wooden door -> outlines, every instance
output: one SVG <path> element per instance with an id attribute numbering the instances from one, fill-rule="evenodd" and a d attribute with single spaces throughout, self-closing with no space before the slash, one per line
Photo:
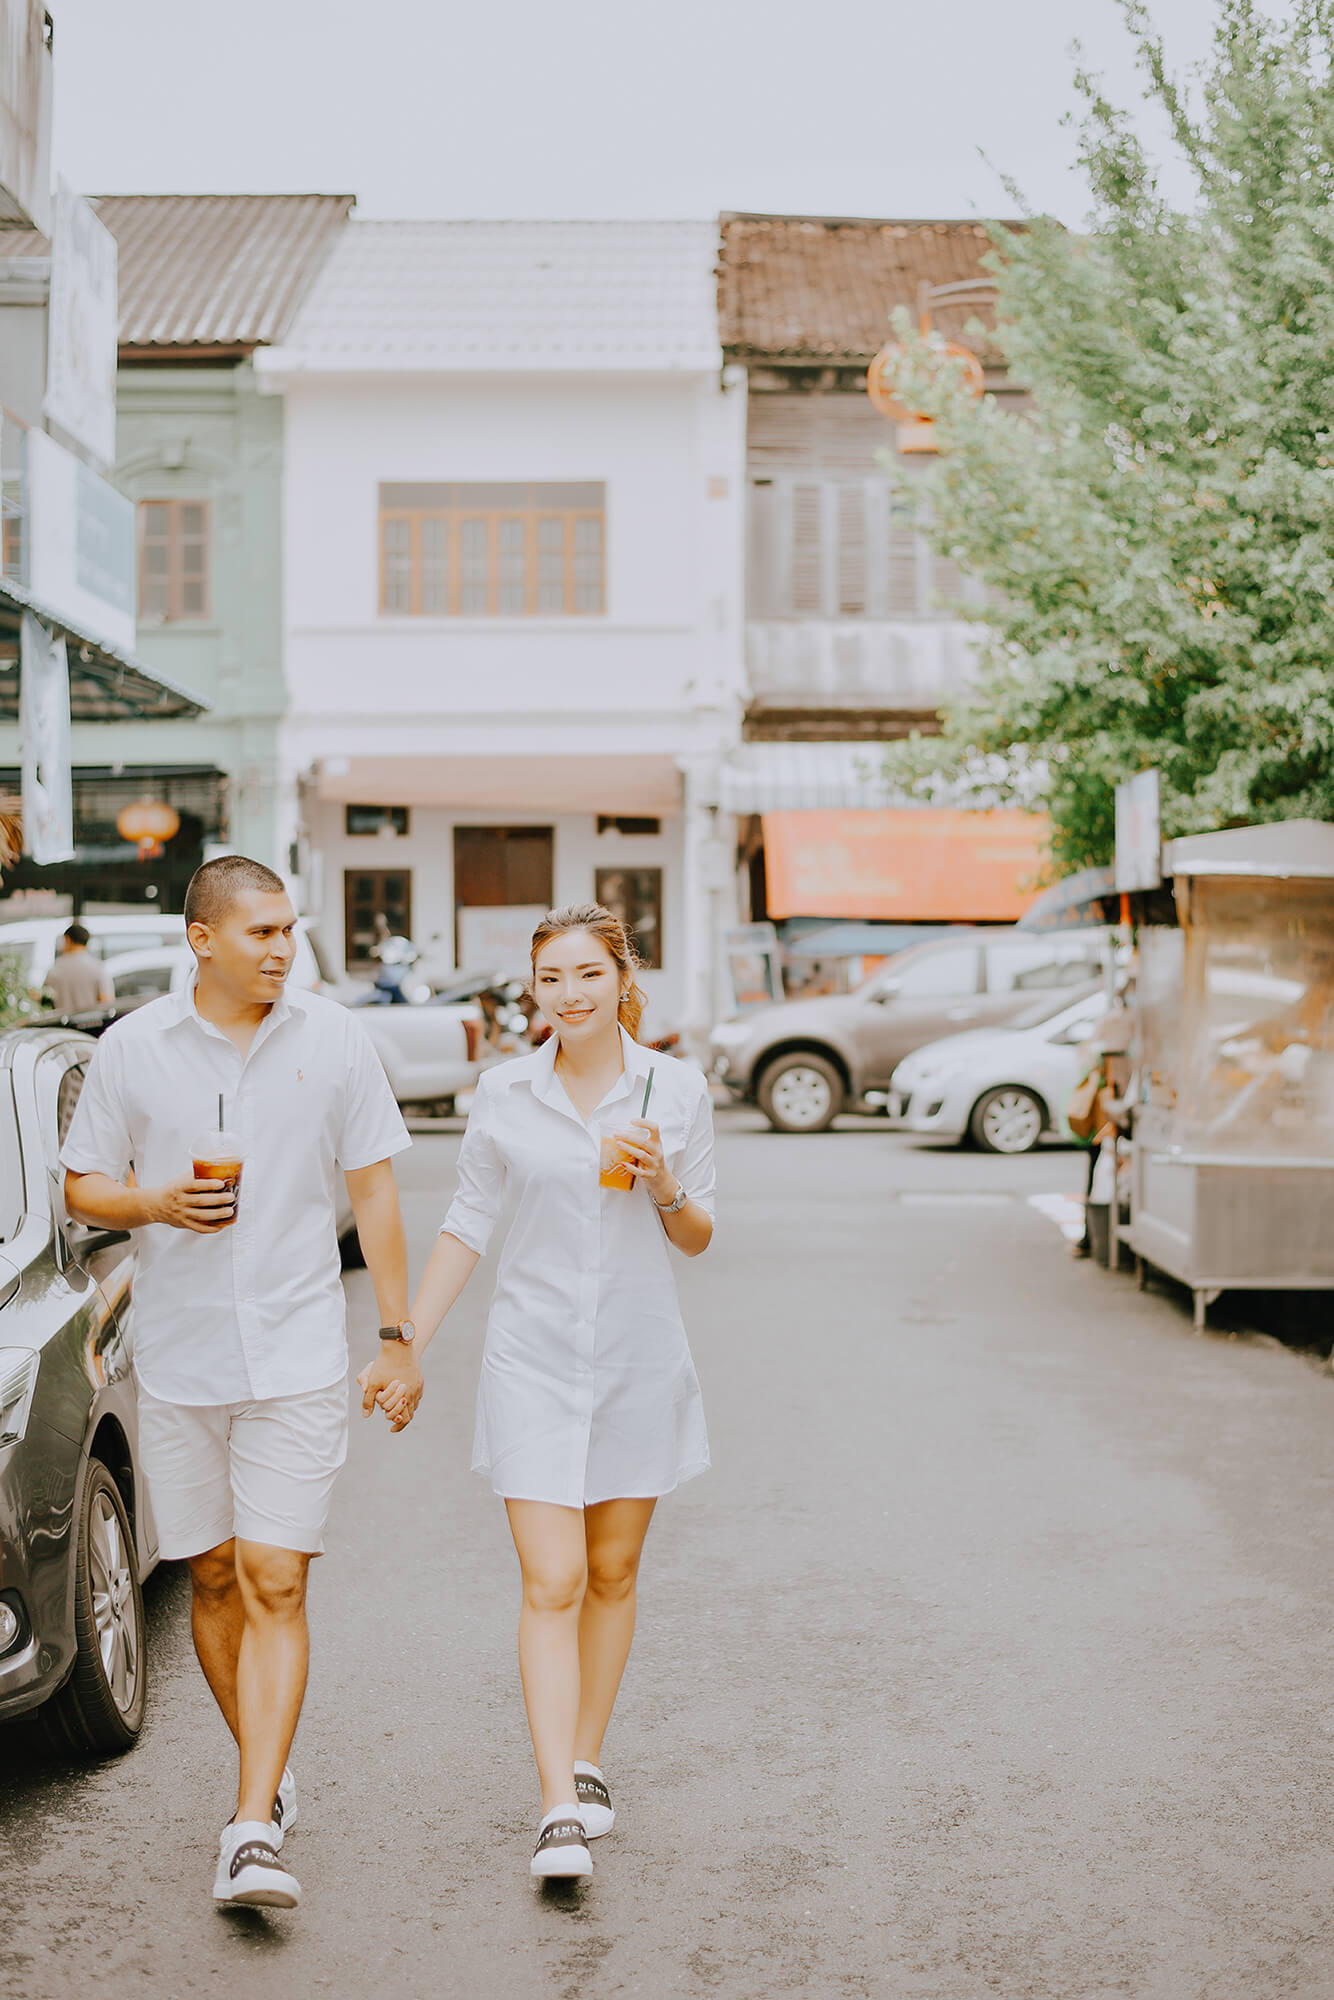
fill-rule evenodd
<path id="1" fill-rule="evenodd" d="M 554 830 L 550 827 L 456 827 L 454 837 L 455 960 L 460 964 L 459 912 L 468 908 L 498 909 L 517 906 L 550 908 L 553 892 Z"/>
<path id="2" fill-rule="evenodd" d="M 391 870 L 349 869 L 344 872 L 345 896 L 345 962 L 348 971 L 363 974 L 374 970 L 379 962 L 370 957 L 370 949 L 376 939 L 376 915 L 383 915 L 391 933 L 411 938 L 411 871 L 406 869 Z"/>

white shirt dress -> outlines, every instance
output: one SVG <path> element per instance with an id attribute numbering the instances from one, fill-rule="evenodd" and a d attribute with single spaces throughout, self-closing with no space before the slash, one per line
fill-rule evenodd
<path id="1" fill-rule="evenodd" d="M 599 1134 L 638 1118 L 648 1069 L 656 1071 L 648 1118 L 660 1127 L 666 1162 L 691 1199 L 713 1217 L 715 1184 L 711 1109 L 706 1078 L 684 1062 L 646 1050 L 622 1031 L 625 1071 L 585 1124 L 555 1073 L 556 1036 L 534 1053 L 483 1072 L 457 1163 L 458 1189 L 441 1228 L 481 1254 L 507 1200 L 516 1203 L 490 1311 L 478 1398 L 473 1463 L 501 1496 L 579 1508 L 616 1498 L 661 1496 L 708 1467 L 709 1453 L 699 1386 L 681 1317 L 666 1230 L 646 1189 L 602 1189 L 599 1184 Z"/>

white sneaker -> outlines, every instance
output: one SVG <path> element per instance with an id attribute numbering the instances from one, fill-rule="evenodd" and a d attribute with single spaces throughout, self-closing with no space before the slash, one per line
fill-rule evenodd
<path id="1" fill-rule="evenodd" d="M 281 1848 L 284 1837 L 293 1830 L 298 1816 L 295 1782 L 289 1766 L 285 1767 L 275 1800 L 271 1823 L 277 1835 L 276 1846 Z"/>
<path id="2" fill-rule="evenodd" d="M 545 1879 L 592 1876 L 593 1866 L 584 1825 L 577 1805 L 560 1805 L 544 1816 L 530 1866 L 532 1876 Z"/>
<path id="3" fill-rule="evenodd" d="M 611 1831 L 615 1821 L 615 1811 L 601 1770 L 594 1764 L 579 1759 L 574 1766 L 579 1812 L 589 1839 L 604 1836 Z"/>
<path id="4" fill-rule="evenodd" d="M 218 1865 L 212 1894 L 217 1905 L 290 1909 L 297 1907 L 301 1896 L 300 1884 L 280 1860 L 267 1822 L 228 1823 L 220 1837 Z"/>

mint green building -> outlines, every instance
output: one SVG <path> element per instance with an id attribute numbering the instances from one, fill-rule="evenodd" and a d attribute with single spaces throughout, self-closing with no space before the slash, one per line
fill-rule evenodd
<path id="1" fill-rule="evenodd" d="M 119 335 L 115 485 L 137 505 L 137 654 L 154 673 L 196 692 L 210 705 L 207 713 L 190 721 L 75 723 L 72 740 L 76 860 L 41 872 L 41 885 L 73 895 L 76 909 L 152 902 L 179 911 L 188 877 L 211 849 L 226 845 L 287 870 L 278 803 L 277 735 L 287 701 L 283 668 L 282 559 L 283 400 L 259 391 L 252 360 L 255 348 L 279 341 L 352 208 L 351 196 L 114 196 L 95 204 L 118 245 Z M 179 815 L 179 829 L 161 854 L 144 861 L 116 830 L 122 807 L 142 798 L 168 804 Z"/>

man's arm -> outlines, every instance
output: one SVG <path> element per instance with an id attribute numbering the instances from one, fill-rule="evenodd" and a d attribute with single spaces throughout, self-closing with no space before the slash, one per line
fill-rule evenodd
<path id="1" fill-rule="evenodd" d="M 407 1316 L 408 1305 L 406 1245 L 398 1194 L 391 1161 L 386 1159 L 345 1173 L 355 1218 L 358 1236 L 375 1292 L 381 1325 L 393 1326 Z M 377 1402 L 393 1401 L 400 1390 L 406 1400 L 406 1414 L 391 1420 L 391 1428 L 400 1431 L 415 1412 L 423 1390 L 421 1371 L 411 1345 L 383 1341 L 374 1360 L 356 1377 L 363 1390 L 363 1414 L 370 1415 Z"/>
<path id="2" fill-rule="evenodd" d="M 65 1171 L 65 1201 L 70 1216 L 94 1227 L 123 1231 L 158 1223 L 211 1235 L 232 1221 L 233 1197 L 218 1180 L 197 1180 L 188 1174 L 155 1190 L 127 1186 L 102 1173 Z"/>

